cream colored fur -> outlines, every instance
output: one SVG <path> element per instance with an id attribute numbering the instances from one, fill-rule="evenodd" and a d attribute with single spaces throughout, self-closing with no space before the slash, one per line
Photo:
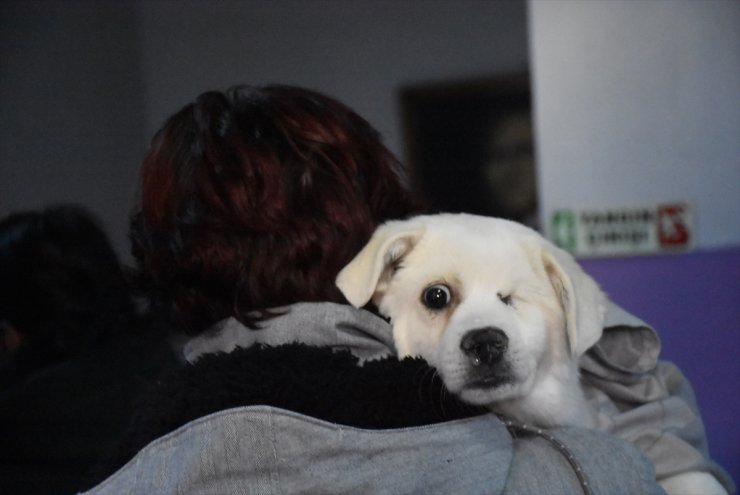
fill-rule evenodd
<path id="1" fill-rule="evenodd" d="M 379 227 L 366 246 L 338 275 L 337 285 L 351 304 L 361 307 L 372 301 L 381 313 L 391 319 L 398 356 L 421 356 L 438 369 L 448 389 L 470 403 L 489 406 L 499 413 L 545 427 L 564 425 L 593 427 L 592 413 L 580 387 L 577 362 L 579 357 L 601 338 L 607 300 L 595 281 L 583 271 L 571 256 L 529 228 L 506 220 L 462 214 L 442 214 L 389 222 Z M 498 328 L 508 336 L 508 346 L 500 364 L 487 371 L 495 373 L 497 367 L 505 370 L 507 381 L 486 387 L 474 386 L 481 372 L 461 350 L 461 342 L 469 331 L 480 328 Z M 668 494 L 727 494 L 711 473 L 688 472 L 658 480 Z M 441 310 L 431 310 L 423 304 L 424 290 L 435 285 L 447 287 L 451 296 L 450 303 Z"/>
<path id="2" fill-rule="evenodd" d="M 437 368 L 448 389 L 470 403 L 490 406 L 500 413 L 543 426 L 566 425 L 592 426 L 592 420 L 579 383 L 577 360 L 601 336 L 606 299 L 597 285 L 577 264 L 572 257 L 529 228 L 507 220 L 462 214 L 442 214 L 389 222 L 379 228 L 364 249 L 338 274 L 337 285 L 351 304 L 360 308 L 372 300 L 383 315 L 390 317 L 399 356 L 421 356 Z M 498 328 L 508 336 L 508 346 L 500 364 L 488 370 L 474 365 L 460 348 L 466 333 L 479 328 Z M 430 309 L 423 304 L 424 289 L 440 284 L 450 290 L 450 304 L 441 310 Z M 495 378 L 485 377 L 498 371 L 505 371 L 504 383 L 480 387 L 481 380 L 495 382 Z"/>

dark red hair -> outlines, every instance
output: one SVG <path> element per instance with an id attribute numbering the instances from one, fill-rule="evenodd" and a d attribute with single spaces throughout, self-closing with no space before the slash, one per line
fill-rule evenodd
<path id="1" fill-rule="evenodd" d="M 153 303 L 163 308 L 188 333 L 197 333 L 225 317 L 234 316 L 250 327 L 270 315 L 269 309 L 301 301 L 345 301 L 333 282 L 338 272 L 362 248 L 379 222 L 416 214 L 420 206 L 400 181 L 401 165 L 382 143 L 379 134 L 367 122 L 342 103 L 310 90 L 285 86 L 249 87 L 239 86 L 224 92 L 206 92 L 170 118 L 155 136 L 143 164 L 141 208 L 132 218 L 133 252 Z"/>

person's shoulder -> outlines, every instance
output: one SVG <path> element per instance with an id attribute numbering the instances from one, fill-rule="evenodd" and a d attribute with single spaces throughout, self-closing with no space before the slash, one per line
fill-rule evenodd
<path id="1" fill-rule="evenodd" d="M 172 491 L 173 487 L 186 491 L 195 486 L 207 486 L 213 493 L 233 493 L 246 486 L 253 487 L 255 493 L 431 493 L 480 493 L 482 485 L 491 493 L 502 493 L 512 457 L 511 438 L 503 425 L 491 414 L 431 425 L 396 429 L 362 429 L 325 421 L 288 410 L 265 406 L 248 406 L 221 411 L 192 421 L 141 449 L 134 460 L 94 489 L 91 493 L 116 493 L 134 487 L 137 492 L 156 493 Z M 220 467 L 214 474 L 213 465 Z"/>
<path id="2" fill-rule="evenodd" d="M 652 464 L 635 446 L 612 435 L 593 429 L 567 427 L 543 430 L 531 427 L 524 431 L 515 431 L 514 456 L 507 486 L 506 493 L 546 493 L 550 494 L 595 493 L 623 493 L 664 494 L 656 481 L 655 470 Z"/>
<path id="3" fill-rule="evenodd" d="M 451 394 L 445 393 L 442 381 L 432 368 L 422 359 L 399 359 L 391 357 L 361 363 L 347 350 L 298 344 L 288 344 L 274 347 L 258 345 L 247 348 L 238 348 L 229 353 L 205 354 L 194 363 L 182 367 L 162 378 L 146 399 L 152 404 L 162 404 L 169 408 L 179 409 L 183 420 L 191 420 L 209 413 L 233 407 L 253 405 L 266 405 L 349 426 L 377 429 L 415 426 L 462 418 L 484 413 L 485 409 L 464 404 Z"/>

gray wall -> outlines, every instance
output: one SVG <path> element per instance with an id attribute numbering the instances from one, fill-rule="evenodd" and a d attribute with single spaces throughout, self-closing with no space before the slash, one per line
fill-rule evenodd
<path id="1" fill-rule="evenodd" d="M 395 0 L 351 1 L 340 0 L 218 1 L 51 1 L 6 1 L 0 4 L 0 43 L 2 71 L 0 78 L 0 214 L 60 201 L 76 201 L 87 205 L 101 215 L 121 254 L 128 253 L 127 218 L 135 197 L 139 164 L 148 140 L 165 118 L 206 89 L 225 88 L 236 83 L 260 84 L 274 82 L 307 86 L 334 95 L 356 109 L 384 134 L 391 149 L 403 156 L 397 90 L 404 84 L 485 76 L 527 70 L 526 4 L 522 1 Z"/>
<path id="2" fill-rule="evenodd" d="M 740 2 L 733 0 L 682 0 L 639 2 L 620 0 L 605 2 L 584 2 L 577 0 L 535 0 L 530 3 L 531 39 L 543 218 L 555 209 L 572 207 L 627 206 L 680 201 L 692 203 L 696 214 L 696 248 L 740 246 L 740 42 Z"/>
<path id="3" fill-rule="evenodd" d="M 126 220 L 135 188 L 138 164 L 141 160 L 145 116 L 136 13 L 131 2 L 71 1 L 2 1 L 0 5 L 0 181 L 0 217 L 19 209 L 35 208 L 58 202 L 77 202 L 87 205 L 100 216 L 120 251 L 127 251 Z"/>
<path id="4" fill-rule="evenodd" d="M 522 1 L 396 0 L 224 1 L 218 2 L 174 1 L 142 2 L 142 34 L 144 77 L 147 94 L 147 129 L 149 134 L 160 125 L 163 119 L 203 90 L 228 86 L 240 82 L 249 84 L 284 83 L 306 86 L 336 96 L 354 108 L 381 131 L 393 151 L 402 152 L 397 91 L 400 85 L 416 82 L 486 76 L 503 72 L 527 70 L 526 4 Z"/>

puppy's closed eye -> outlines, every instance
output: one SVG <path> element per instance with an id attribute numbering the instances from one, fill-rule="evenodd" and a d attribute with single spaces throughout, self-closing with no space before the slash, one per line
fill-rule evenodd
<path id="1" fill-rule="evenodd" d="M 511 294 L 507 295 L 504 295 L 500 293 L 497 294 L 497 295 L 500 301 L 509 306 L 513 306 L 513 301 L 512 296 Z"/>

